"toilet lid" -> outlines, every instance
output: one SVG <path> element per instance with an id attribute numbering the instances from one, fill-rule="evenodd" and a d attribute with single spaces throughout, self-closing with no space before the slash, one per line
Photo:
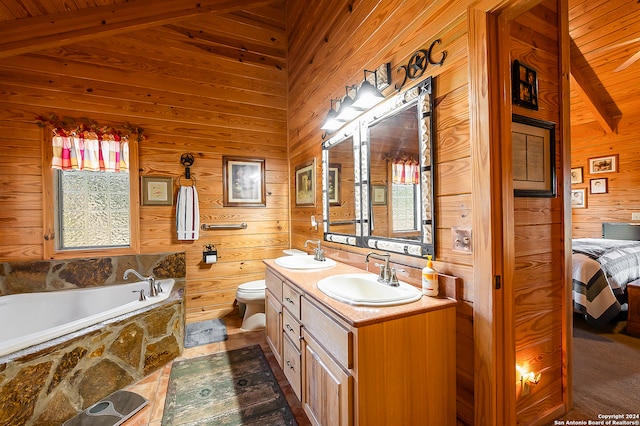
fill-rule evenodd
<path id="1" fill-rule="evenodd" d="M 266 289 L 266 285 L 265 280 L 257 280 L 255 281 L 248 282 L 238 285 L 238 289 L 243 291 L 246 292 L 260 292 L 265 290 Z"/>

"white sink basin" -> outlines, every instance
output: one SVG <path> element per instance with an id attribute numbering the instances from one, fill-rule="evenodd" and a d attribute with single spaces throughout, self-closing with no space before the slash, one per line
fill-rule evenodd
<path id="1" fill-rule="evenodd" d="M 407 283 L 401 282 L 399 286 L 395 287 L 377 282 L 377 275 L 366 273 L 357 273 L 353 274 L 345 274 L 337 275 L 325 278 L 318 281 L 317 285 L 320 290 L 327 295 L 339 301 L 353 305 L 372 306 L 388 306 L 408 303 L 419 300 L 422 296 L 422 292 L 417 288 Z"/>
<path id="2" fill-rule="evenodd" d="M 285 256 L 274 259 L 276 264 L 282 267 L 292 269 L 322 269 L 331 268 L 337 264 L 334 260 L 327 258 L 323 261 L 314 260 L 314 255 L 295 255 L 293 256 Z"/>

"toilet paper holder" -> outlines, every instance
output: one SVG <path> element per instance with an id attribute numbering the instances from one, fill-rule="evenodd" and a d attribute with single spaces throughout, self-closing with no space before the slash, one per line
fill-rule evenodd
<path id="1" fill-rule="evenodd" d="M 203 255 L 203 263 L 208 264 L 212 264 L 217 262 L 217 251 L 214 245 L 212 244 L 208 244 L 204 246 Z"/>

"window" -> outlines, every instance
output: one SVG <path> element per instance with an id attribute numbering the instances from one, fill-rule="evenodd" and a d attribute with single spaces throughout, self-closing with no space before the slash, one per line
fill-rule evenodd
<path id="1" fill-rule="evenodd" d="M 51 167 L 55 160 L 52 148 L 52 138 L 43 137 L 43 186 L 44 258 L 48 259 L 133 254 L 139 252 L 139 203 L 137 142 L 129 142 L 129 163 L 128 172 L 116 172 L 81 170 L 63 170 Z"/>
<path id="2" fill-rule="evenodd" d="M 129 173 L 125 172 L 114 173 L 87 171 L 70 171 L 56 170 L 57 190 L 57 217 L 56 224 L 59 237 L 58 250 L 106 247 L 130 247 L 130 214 Z"/>

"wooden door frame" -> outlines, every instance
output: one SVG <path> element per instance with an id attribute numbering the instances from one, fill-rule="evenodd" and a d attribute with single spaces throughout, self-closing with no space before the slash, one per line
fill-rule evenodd
<path id="1" fill-rule="evenodd" d="M 475 295 L 474 300 L 474 424 L 479 425 L 516 424 L 515 363 L 514 289 L 503 285 L 511 282 L 514 269 L 514 209 L 513 186 L 511 182 L 511 146 L 499 142 L 511 138 L 510 63 L 508 44 L 510 21 L 543 1 L 541 0 L 483 0 L 468 7 L 470 134 L 471 138 L 473 227 L 475 241 L 473 254 Z M 566 0 L 559 0 L 558 9 L 560 40 L 561 105 L 560 122 L 562 137 L 562 191 L 564 198 L 563 216 L 565 251 L 563 318 L 563 407 L 540 421 L 549 421 L 571 409 L 571 328 L 572 324 L 571 303 L 571 209 L 569 204 L 570 148 L 569 104 L 568 8 Z M 501 279 L 501 287 L 497 289 L 497 278 Z"/>

